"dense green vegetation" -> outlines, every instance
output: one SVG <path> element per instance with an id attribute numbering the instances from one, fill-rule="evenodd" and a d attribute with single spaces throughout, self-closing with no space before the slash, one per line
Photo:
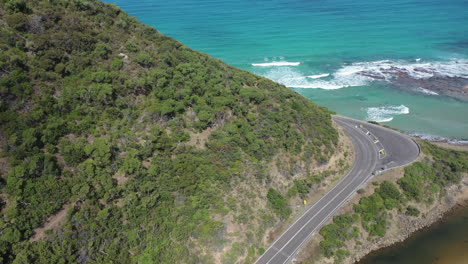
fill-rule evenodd
<path id="1" fill-rule="evenodd" d="M 320 242 L 320 246 L 325 256 L 328 257 L 336 256 L 340 260 L 350 252 L 348 252 L 340 248 L 344 246 L 345 241 L 355 237 L 358 235 L 358 229 L 352 225 L 358 220 L 358 214 L 351 215 L 343 214 L 345 215 L 340 215 L 333 218 L 333 223 L 325 226 L 320 230 L 320 233 L 325 239 Z"/>
<path id="2" fill-rule="evenodd" d="M 400 213 L 415 217 L 420 216 L 420 211 L 408 202 L 430 204 L 445 195 L 445 187 L 460 181 L 463 173 L 468 173 L 468 152 L 456 151 L 442 148 L 420 140 L 423 153 L 429 156 L 422 161 L 414 163 L 404 168 L 404 176 L 397 181 L 397 185 L 390 181 L 382 181 L 371 195 L 361 198 L 358 204 L 354 205 L 354 215 L 342 215 L 335 217 L 332 223 L 323 227 L 320 233 L 323 237 L 320 246 L 325 257 L 334 257 L 336 263 L 340 263 L 347 254 L 345 242 L 357 236 L 355 232 L 357 219 L 369 235 L 368 239 L 377 236 L 384 236 L 390 225 L 391 220 L 391 211 L 395 209 Z M 357 192 L 362 194 L 363 190 Z"/>
<path id="3" fill-rule="evenodd" d="M 272 180 L 265 169 L 275 153 L 281 152 L 301 159 L 308 164 L 325 163 L 335 150 L 338 135 L 332 126 L 329 112 L 283 86 L 229 66 L 205 54 L 196 52 L 130 17 L 115 6 L 91 0 L 0 0 L 0 186 L 1 190 L 0 247 L 0 263 L 208 263 L 213 261 L 209 250 L 223 244 L 224 222 L 213 218 L 213 214 L 224 215 L 240 206 L 236 200 L 227 199 L 227 194 L 236 188 L 232 180 L 248 177 L 251 183 L 269 186 Z M 65 223 L 49 233 L 45 241 L 29 242 L 34 230 L 66 204 L 69 208 Z M 265 214 L 265 219 L 287 217 L 289 210 L 281 193 L 274 191 L 260 194 L 270 202 L 277 216 Z M 192 136 L 203 131 L 211 132 L 204 147 L 196 147 L 189 143 Z M 227 253 L 226 260 L 234 259 L 245 250 L 237 244 Z M 260 241 L 263 234 L 258 232 L 251 234 L 251 243 Z M 238 221 L 249 221 L 243 215 Z"/>
<path id="4" fill-rule="evenodd" d="M 277 213 L 279 215 L 284 219 L 288 217 L 291 213 L 291 209 L 287 206 L 287 201 L 283 196 L 281 193 L 274 189 L 269 189 L 267 196 L 269 202 L 273 208 Z"/>
<path id="5" fill-rule="evenodd" d="M 318 174 L 309 175 L 309 176 L 303 179 L 294 180 L 292 187 L 288 191 L 288 196 L 291 197 L 300 196 L 298 197 L 305 198 L 309 193 L 313 186 L 318 184 L 324 179 L 331 175 L 336 174 L 340 174 L 344 172 L 348 169 L 349 165 L 345 165 L 344 163 L 340 163 L 340 167 L 335 169 L 341 168 L 341 170 L 328 170 Z M 344 162 L 341 159 L 340 162 Z"/>

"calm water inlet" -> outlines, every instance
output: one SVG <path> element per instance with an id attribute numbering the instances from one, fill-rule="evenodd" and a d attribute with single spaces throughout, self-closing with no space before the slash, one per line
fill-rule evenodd
<path id="1" fill-rule="evenodd" d="M 443 222 L 440 222 L 427 229 L 417 233 L 406 241 L 395 246 L 384 249 L 372 254 L 360 262 L 359 264 L 455 264 L 468 264 L 468 206 L 455 211 L 446 217 Z"/>

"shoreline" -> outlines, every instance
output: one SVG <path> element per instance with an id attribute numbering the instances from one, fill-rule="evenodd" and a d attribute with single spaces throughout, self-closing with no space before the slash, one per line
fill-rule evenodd
<path id="1" fill-rule="evenodd" d="M 452 139 L 436 136 L 417 135 L 413 135 L 409 134 L 409 136 L 416 138 L 420 140 L 423 140 L 442 147 L 458 150 L 464 151 L 468 151 L 468 140 L 460 139 Z"/>
<path id="2" fill-rule="evenodd" d="M 446 196 L 442 199 L 444 203 L 438 204 L 432 208 L 425 212 L 420 212 L 423 214 L 416 219 L 411 219 L 408 217 L 401 217 L 395 221 L 397 221 L 397 226 L 402 228 L 402 233 L 398 236 L 387 238 L 388 237 L 379 238 L 374 247 L 370 247 L 358 253 L 352 255 L 356 256 L 349 261 L 342 262 L 349 264 L 360 264 L 363 260 L 388 248 L 398 246 L 414 236 L 428 231 L 436 225 L 446 220 L 443 220 L 452 214 L 460 207 L 464 207 L 468 206 L 468 177 L 466 174 L 460 183 L 461 184 L 454 185 L 447 188 L 447 193 L 454 193 L 454 195 Z"/>
<path id="3" fill-rule="evenodd" d="M 380 248 L 369 253 L 358 261 L 354 263 L 359 264 L 364 264 L 368 259 L 372 260 L 373 257 L 380 255 L 388 250 L 402 246 L 403 243 L 407 243 L 414 239 L 418 239 L 418 236 L 424 235 L 424 233 L 429 232 L 436 229 L 447 222 L 447 219 L 455 217 L 463 211 L 468 209 L 468 198 L 458 202 L 451 208 L 444 213 L 441 217 L 431 224 L 423 227 L 411 233 L 410 236 L 405 239 L 404 240 L 385 247 Z"/>

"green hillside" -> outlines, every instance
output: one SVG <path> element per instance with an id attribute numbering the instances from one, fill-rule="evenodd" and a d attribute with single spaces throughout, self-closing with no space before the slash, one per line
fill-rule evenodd
<path id="1" fill-rule="evenodd" d="M 228 242 L 225 233 L 228 213 L 247 227 L 252 223 L 272 225 L 289 214 L 276 178 L 270 175 L 268 168 L 278 154 L 297 163 L 317 166 L 326 162 L 337 149 L 338 134 L 332 126 L 329 112 L 281 85 L 230 66 L 205 54 L 193 50 L 132 18 L 114 5 L 88 0 L 0 0 L 0 209 L 0 263 L 208 263 L 217 261 L 212 253 Z M 58 211 L 65 217 L 39 237 L 36 230 Z M 252 244 L 263 239 L 265 230 L 251 230 L 242 236 Z M 247 254 L 243 245 L 235 244 L 225 255 L 224 262 L 229 264 L 229 256 Z M 252 197 L 242 197 L 238 183 L 259 187 Z M 258 205 L 254 215 L 245 206 L 244 200 Z M 276 200 L 269 203 L 254 203 L 255 199 L 266 202 L 273 193 Z M 248 249 L 250 257 L 259 253 L 253 249 Z"/>

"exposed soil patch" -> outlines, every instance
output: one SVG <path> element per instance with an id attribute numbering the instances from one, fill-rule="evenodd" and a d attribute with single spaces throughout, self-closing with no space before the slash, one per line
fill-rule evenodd
<path id="1" fill-rule="evenodd" d="M 9 163 L 6 158 L 0 155 L 0 176 L 5 177 L 8 172 L 9 170 L 10 172 L 11 167 L 9 164 Z M 2 135 L 0 131 L 0 154 L 4 152 L 2 146 L 6 144 L 7 140 Z"/>
<path id="2" fill-rule="evenodd" d="M 46 236 L 46 230 L 53 229 L 57 228 L 58 227 L 63 223 L 66 218 L 68 209 L 70 208 L 71 204 L 65 204 L 58 212 L 48 218 L 44 225 L 41 227 L 37 228 L 34 230 L 35 234 L 31 237 L 29 241 L 31 242 L 35 242 L 41 240 L 43 240 Z"/>
<path id="3" fill-rule="evenodd" d="M 124 173 L 120 172 L 118 172 L 113 176 L 113 180 L 114 178 L 117 182 L 117 185 L 123 185 L 127 180 L 128 182 L 129 177 Z"/>
<path id="4" fill-rule="evenodd" d="M 216 131 L 216 127 L 210 127 L 200 132 L 202 133 L 198 133 L 190 132 L 190 139 L 187 143 L 186 141 L 186 145 L 201 149 L 205 149 L 205 145 L 208 141 L 210 135 L 215 129 Z"/>
<path id="5" fill-rule="evenodd" d="M 211 124 L 212 125 L 201 132 L 197 133 L 189 130 L 190 140 L 184 144 L 194 147 L 200 149 L 204 149 L 206 148 L 205 144 L 207 143 L 212 132 L 219 128 L 223 127 L 225 123 L 229 121 L 233 114 L 230 111 L 222 113 L 217 113 L 215 121 Z M 192 122 L 195 122 L 197 119 L 197 114 L 191 109 L 189 109 L 186 114 L 186 118 Z"/>

